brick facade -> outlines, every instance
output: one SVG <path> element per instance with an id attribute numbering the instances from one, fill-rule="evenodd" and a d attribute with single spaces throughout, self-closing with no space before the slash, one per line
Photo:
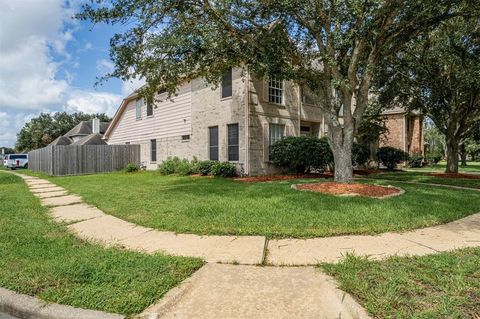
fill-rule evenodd
<path id="1" fill-rule="evenodd" d="M 424 151 L 423 122 L 423 116 L 416 114 L 408 114 L 404 112 L 389 114 L 385 114 L 386 120 L 386 125 L 388 132 L 384 135 L 380 137 L 380 147 L 389 146 L 401 149 L 410 154 L 419 154 L 423 155 Z"/>

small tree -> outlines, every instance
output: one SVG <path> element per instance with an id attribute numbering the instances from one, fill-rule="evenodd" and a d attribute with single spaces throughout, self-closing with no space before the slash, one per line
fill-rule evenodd
<path id="1" fill-rule="evenodd" d="M 370 1 L 358 0 L 341 1 L 333 0 L 312 1 L 307 0 L 247 1 L 195 1 L 110 0 L 86 5 L 79 18 L 91 20 L 95 23 L 127 23 L 131 27 L 124 33 L 115 35 L 111 40 L 111 56 L 115 64 L 115 70 L 107 75 L 127 80 L 138 77 L 147 79 L 148 87 L 141 92 L 150 95 L 163 85 L 171 94 L 182 81 L 203 77 L 208 83 L 218 84 L 225 72 L 232 67 L 242 66 L 258 77 L 269 76 L 292 81 L 310 90 L 325 114 L 325 120 L 328 125 L 328 140 L 334 156 L 335 166 L 335 182 L 351 182 L 353 178 L 351 156 L 354 137 L 362 121 L 367 106 L 375 68 L 383 58 L 393 55 L 415 36 L 436 26 L 442 21 L 464 13 L 464 9 L 457 0 L 402 0 L 394 1 L 374 0 Z"/>

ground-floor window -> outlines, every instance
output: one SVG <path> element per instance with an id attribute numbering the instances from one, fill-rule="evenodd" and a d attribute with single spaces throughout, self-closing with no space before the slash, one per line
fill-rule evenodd
<path id="1" fill-rule="evenodd" d="M 219 159 L 219 154 L 218 143 L 219 139 L 218 132 L 218 126 L 212 126 L 214 127 L 209 127 L 209 159 L 218 161 Z"/>
<path id="2" fill-rule="evenodd" d="M 269 146 L 271 150 L 272 145 L 284 138 L 285 125 L 269 123 Z M 271 153 L 270 151 L 269 154 Z M 270 154 L 269 157 L 270 159 Z"/>
<path id="3" fill-rule="evenodd" d="M 151 145 L 151 162 L 156 162 L 157 160 L 157 146 L 156 139 L 152 139 L 151 141 L 150 139 Z"/>
<path id="4" fill-rule="evenodd" d="M 231 161 L 238 161 L 239 159 L 239 127 L 238 123 L 234 124 L 230 124 L 227 126 L 228 130 L 228 160 Z"/>

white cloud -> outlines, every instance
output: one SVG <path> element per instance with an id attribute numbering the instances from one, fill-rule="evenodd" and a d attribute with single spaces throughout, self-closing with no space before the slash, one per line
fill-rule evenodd
<path id="1" fill-rule="evenodd" d="M 96 67 L 99 72 L 103 75 L 111 72 L 114 70 L 114 64 L 112 61 L 105 59 L 101 59 L 96 62 Z"/>
<path id="2" fill-rule="evenodd" d="M 11 114 L 4 112 L 0 112 L 0 147 L 2 146 L 13 147 L 16 139 L 16 133 L 22 128 L 24 124 L 32 119 L 36 115 L 33 113 L 26 114 L 24 113 L 15 114 Z"/>
<path id="3" fill-rule="evenodd" d="M 132 93 L 139 88 L 145 84 L 147 82 L 143 79 L 131 79 L 130 81 L 126 81 L 122 83 L 122 94 L 125 96 L 127 96 Z"/>
<path id="4" fill-rule="evenodd" d="M 79 66 L 77 57 L 70 55 L 78 52 L 69 52 L 68 44 L 76 41 L 75 32 L 79 27 L 78 22 L 71 19 L 80 1 L 50 0 L 0 0 L 0 8 L 2 8 L 2 16 L 0 20 L 0 145 L 12 146 L 15 142 L 16 134 L 27 121 L 41 112 L 54 112 L 62 109 L 71 112 L 80 111 L 90 113 L 104 112 L 110 115 L 114 114 L 121 100 L 121 96 L 109 93 L 75 88 L 71 86 L 76 76 L 63 68 L 64 62 L 74 67 Z M 114 65 L 107 60 L 101 60 L 96 66 L 108 71 Z M 84 52 L 92 49 L 92 43 L 84 42 L 80 51 Z"/>
<path id="5" fill-rule="evenodd" d="M 3 12 L 0 24 L 0 107 L 28 110 L 41 110 L 60 102 L 64 93 L 68 87 L 67 81 L 55 79 L 58 68 L 58 64 L 52 59 L 51 50 L 55 50 L 56 53 L 66 56 L 65 47 L 66 43 L 72 39 L 71 30 L 64 30 L 65 24 L 64 18 L 71 13 L 69 9 L 63 8 L 63 0 L 24 0 L 18 1 L 0 0 L 0 6 Z"/>
<path id="6" fill-rule="evenodd" d="M 110 116 L 113 116 L 116 110 L 120 104 L 123 97 L 119 95 L 103 92 L 99 92 L 80 90 L 75 91 L 71 92 L 69 97 L 66 102 L 65 110 L 68 112 L 100 113 L 105 113 Z"/>

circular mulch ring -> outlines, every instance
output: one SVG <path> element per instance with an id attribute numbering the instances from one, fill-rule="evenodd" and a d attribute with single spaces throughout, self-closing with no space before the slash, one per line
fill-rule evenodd
<path id="1" fill-rule="evenodd" d="M 440 178 L 450 178 L 469 179 L 480 179 L 480 175 L 471 174 L 459 173 L 428 173 L 427 176 L 439 177 Z"/>
<path id="2" fill-rule="evenodd" d="M 320 183 L 300 184 L 292 185 L 292 188 L 299 190 L 315 192 L 332 195 L 341 196 L 360 196 L 381 199 L 400 195 L 404 193 L 404 190 L 393 186 L 384 186 L 365 184 L 358 183 L 354 184 L 347 184 L 332 182 L 326 182 L 324 183 Z"/>

